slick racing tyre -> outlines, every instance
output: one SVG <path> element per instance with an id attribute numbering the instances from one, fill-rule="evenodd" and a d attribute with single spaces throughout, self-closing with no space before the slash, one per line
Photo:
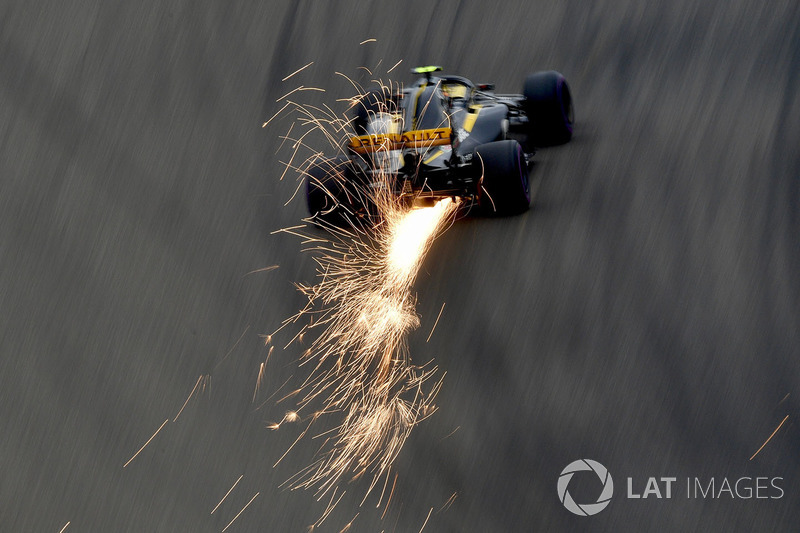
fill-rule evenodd
<path id="1" fill-rule="evenodd" d="M 476 150 L 472 162 L 480 176 L 478 195 L 478 204 L 482 212 L 488 215 L 496 215 L 500 216 L 518 214 L 528 209 L 530 205 L 530 187 L 528 177 L 528 168 L 521 145 L 515 140 L 504 140 L 481 145 Z"/>
<path id="2" fill-rule="evenodd" d="M 311 163 L 306 171 L 305 181 L 307 205 L 311 220 L 318 226 L 323 227 L 333 226 L 342 228 L 359 226 L 362 222 L 367 209 L 366 195 L 360 186 L 353 164 L 344 156 L 332 158 L 321 158 Z"/>
<path id="3" fill-rule="evenodd" d="M 544 71 L 529 75 L 525 80 L 523 92 L 525 99 L 524 107 L 529 121 L 529 135 L 534 144 L 538 146 L 546 146 L 566 143 L 571 139 L 573 130 L 574 112 L 571 93 L 568 85 L 563 75 L 555 71 Z"/>

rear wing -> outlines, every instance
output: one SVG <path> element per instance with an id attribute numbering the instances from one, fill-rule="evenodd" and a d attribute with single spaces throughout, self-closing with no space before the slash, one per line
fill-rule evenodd
<path id="1" fill-rule="evenodd" d="M 433 128 L 435 129 L 416 130 L 400 133 L 376 134 L 352 137 L 348 144 L 348 148 L 358 154 L 364 154 L 379 151 L 400 150 L 406 148 L 427 148 L 435 146 L 447 145 L 451 143 L 451 128 Z"/>

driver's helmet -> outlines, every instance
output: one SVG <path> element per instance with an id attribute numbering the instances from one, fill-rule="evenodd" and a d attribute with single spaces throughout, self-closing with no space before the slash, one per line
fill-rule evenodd
<path id="1" fill-rule="evenodd" d="M 467 86 L 461 83 L 451 82 L 449 81 L 441 84 L 441 90 L 444 97 L 451 101 L 457 101 L 465 102 L 468 96 L 468 90 Z"/>

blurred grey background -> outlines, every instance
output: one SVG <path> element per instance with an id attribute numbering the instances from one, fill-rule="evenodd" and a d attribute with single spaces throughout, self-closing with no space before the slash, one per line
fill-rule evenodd
<path id="1" fill-rule="evenodd" d="M 365 65 L 381 76 L 400 59 L 393 79 L 411 81 L 408 67 L 432 63 L 507 92 L 519 92 L 527 72 L 557 68 L 571 81 L 578 121 L 573 143 L 538 152 L 534 171 L 542 181 L 535 207 L 523 217 L 461 220 L 435 243 L 416 285 L 423 326 L 410 339 L 414 361 L 434 359 L 445 376 L 437 413 L 414 431 L 396 463 L 397 485 L 388 511 L 373 496 L 360 508 L 364 482 L 343 485 L 346 495 L 319 530 L 338 531 L 354 518 L 351 531 L 420 531 L 438 532 L 576 530 L 790 531 L 800 523 L 800 434 L 796 423 L 800 393 L 800 220 L 800 6 L 792 1 L 756 2 L 471 2 L 45 2 L 9 0 L 0 9 L 0 531 L 147 531 L 221 531 L 255 494 L 259 494 L 227 531 L 305 531 L 326 509 L 310 492 L 284 490 L 280 484 L 309 463 L 319 442 L 305 438 L 276 468 L 272 468 L 304 426 L 265 429 L 291 406 L 268 399 L 294 371 L 300 348 L 282 349 L 288 337 L 277 338 L 264 383 L 253 402 L 256 375 L 268 352 L 262 339 L 304 303 L 292 284 L 314 280 L 314 265 L 299 239 L 273 231 L 297 224 L 305 212 L 301 201 L 290 202 L 295 177 L 278 180 L 286 152 L 275 154 L 289 121 L 260 125 L 279 108 L 276 99 L 298 85 L 327 89 L 301 95 L 316 106 L 354 94 L 337 70 L 368 84 Z M 782 477 L 783 499 L 686 498 L 626 500 L 626 477 L 640 493 L 649 476 L 691 478 Z M 573 516 L 559 504 L 555 483 L 563 466 L 584 456 L 602 462 L 614 476 L 616 493 L 608 509 L 591 518 Z M 202 375 L 210 375 L 209 389 L 193 397 L 175 423 L 173 419 Z M 756 457 L 748 460 L 788 414 L 788 421 Z M 122 467 L 167 419 L 161 431 L 127 467 Z M 430 342 L 424 342 L 443 303 L 444 311 Z M 313 60 L 314 64 L 286 82 L 280 79 Z M 214 507 L 241 475 L 241 480 L 213 515 Z"/>

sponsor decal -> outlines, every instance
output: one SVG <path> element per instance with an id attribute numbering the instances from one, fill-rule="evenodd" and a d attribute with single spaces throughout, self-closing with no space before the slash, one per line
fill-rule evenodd
<path id="1" fill-rule="evenodd" d="M 348 146 L 353 151 L 360 154 L 382 150 L 395 150 L 409 148 L 429 147 L 450 144 L 451 128 L 434 128 L 436 129 L 416 130 L 399 133 L 375 134 L 352 137 Z"/>

